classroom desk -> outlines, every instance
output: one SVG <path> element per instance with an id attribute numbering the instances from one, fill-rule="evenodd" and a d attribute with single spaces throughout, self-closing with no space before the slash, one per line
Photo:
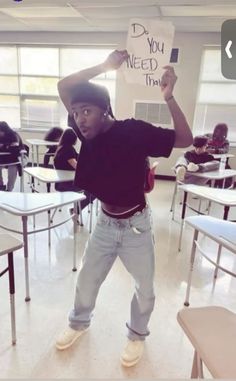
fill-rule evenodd
<path id="1" fill-rule="evenodd" d="M 76 271 L 76 244 L 77 222 L 77 203 L 86 198 L 83 194 L 72 192 L 37 193 L 4 192 L 0 191 L 0 209 L 13 215 L 21 217 L 22 223 L 22 231 L 15 230 L 10 227 L 3 225 L 1 220 L 0 227 L 6 230 L 23 235 L 25 265 L 26 301 L 30 301 L 29 286 L 28 253 L 28 235 L 31 234 L 48 230 L 49 244 L 50 246 L 50 230 L 65 223 L 73 217 L 74 227 L 74 239 L 73 262 L 73 271 Z M 50 215 L 51 210 L 62 207 L 70 204 L 74 204 L 74 214 L 63 220 L 55 224 L 51 224 Z M 28 217 L 31 216 L 35 217 L 38 214 L 48 212 L 48 225 L 28 232 Z"/>
<path id="2" fill-rule="evenodd" d="M 44 183 L 46 183 L 47 191 L 48 192 L 50 192 L 51 186 L 52 183 L 56 184 L 61 182 L 74 181 L 75 171 L 63 170 L 57 170 L 53 168 L 35 167 L 29 167 L 24 169 L 24 172 L 31 176 L 31 186 L 32 192 L 36 191 L 34 178 L 35 178 Z M 80 225 L 83 226 L 83 221 L 81 208 L 81 204 L 82 203 L 78 202 L 79 209 Z M 91 220 L 92 216 L 90 219 Z"/>
<path id="3" fill-rule="evenodd" d="M 236 175 L 236 170 L 229 169 L 226 169 L 222 170 L 218 170 L 203 172 L 187 172 L 192 174 L 190 175 L 197 178 L 202 178 L 210 181 L 212 187 L 214 186 L 216 181 L 219 180 L 223 180 L 223 188 L 224 186 L 224 181 L 228 178 L 235 177 Z M 172 219 L 174 220 L 175 205 L 175 201 L 177 192 L 177 189 L 181 189 L 181 185 L 176 180 L 172 198 L 171 207 L 170 211 L 172 212 Z"/>
<path id="4" fill-rule="evenodd" d="M 226 221 L 216 218 L 208 216 L 192 216 L 186 218 L 184 222 L 194 228 L 193 242 L 191 251 L 190 264 L 186 294 L 184 305 L 189 307 L 189 300 L 192 277 L 194 263 L 196 251 L 196 248 L 200 246 L 197 243 L 199 232 L 203 234 L 219 244 L 218 254 L 216 262 L 211 259 L 208 254 L 204 253 L 201 249 L 202 256 L 216 267 L 216 270 L 220 269 L 229 274 L 235 277 L 236 274 L 219 265 L 221 248 L 223 247 L 230 251 L 234 254 L 236 254 L 236 224 L 233 222 Z"/>
<path id="5" fill-rule="evenodd" d="M 47 188 L 47 192 L 50 192 L 50 188 L 52 183 L 57 183 L 61 182 L 74 181 L 75 171 L 63 170 L 57 170 L 53 168 L 35 167 L 26 167 L 28 168 L 24 168 L 24 172 L 31 176 L 32 182 L 32 190 L 35 191 L 35 189 L 34 178 L 35 178 L 42 182 L 46 183 Z"/>
<path id="6" fill-rule="evenodd" d="M 42 146 L 46 147 L 47 146 L 56 146 L 60 143 L 58 142 L 47 141 L 43 139 L 26 139 L 26 142 L 30 144 L 31 148 L 32 168 L 34 166 L 35 160 L 35 150 L 36 152 L 36 163 L 38 167 L 39 165 L 39 147 Z"/>
<path id="7" fill-rule="evenodd" d="M 226 159 L 227 159 L 231 158 L 235 156 L 234 154 L 227 153 L 223 154 L 219 154 L 209 153 L 216 159 L 221 159 L 222 157 L 226 157 Z"/>
<path id="8" fill-rule="evenodd" d="M 211 184 L 212 188 L 213 187 L 216 181 L 219 180 L 224 180 L 231 177 L 235 177 L 236 175 L 236 170 L 229 169 L 225 169 L 223 170 L 218 170 L 203 172 L 189 172 L 192 176 L 196 177 L 203 178 L 210 180 Z M 223 185 L 224 187 L 224 182 Z"/>
<path id="9" fill-rule="evenodd" d="M 236 190 L 232 190 L 217 188 L 213 188 L 191 184 L 186 184 L 184 185 L 180 185 L 179 188 L 184 191 L 184 195 L 183 200 L 181 218 L 181 224 L 178 249 L 181 250 L 181 244 L 185 215 L 187 204 L 187 197 L 189 193 L 200 198 L 203 199 L 220 204 L 224 207 L 223 220 L 227 220 L 230 207 L 236 206 Z"/>

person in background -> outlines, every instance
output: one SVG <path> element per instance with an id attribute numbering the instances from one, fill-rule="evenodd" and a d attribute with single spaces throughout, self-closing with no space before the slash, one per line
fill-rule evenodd
<path id="1" fill-rule="evenodd" d="M 118 256 L 133 278 L 135 283 L 135 288 L 131 306 L 130 318 L 126 325 L 128 332 L 128 340 L 124 350 L 121 355 L 121 362 L 123 366 L 129 367 L 135 365 L 140 359 L 143 352 L 145 339 L 149 334 L 148 323 L 154 307 L 154 280 L 155 258 L 149 207 L 146 202 L 144 191 L 144 185 L 146 162 L 147 156 L 158 157 L 169 157 L 173 147 L 188 147 L 192 142 L 192 134 L 185 117 L 174 97 L 173 91 L 177 78 L 172 67 L 166 66 L 161 82 L 162 93 L 172 116 L 174 124 L 174 129 L 159 128 L 141 120 L 130 119 L 122 120 L 115 120 L 111 109 L 109 93 L 105 87 L 93 83 L 88 80 L 108 71 L 118 69 L 128 57 L 127 50 L 114 50 L 103 63 L 97 65 L 73 74 L 61 80 L 58 84 L 59 94 L 69 113 L 69 122 L 81 140 L 81 147 L 76 170 L 75 185 L 92 193 L 101 201 L 101 210 L 95 227 L 87 243 L 78 278 L 74 306 L 69 317 L 69 326 L 58 338 L 56 344 L 57 349 L 63 350 L 68 348 L 89 328 L 99 289 Z M 107 310 L 107 318 L 112 319 L 109 313 L 109 306 Z"/>
<path id="2" fill-rule="evenodd" d="M 215 161 L 213 156 L 206 151 L 207 145 L 208 140 L 206 136 L 196 136 L 193 140 L 193 145 L 195 149 L 188 151 L 178 159 L 175 166 L 176 178 L 178 182 L 202 185 L 209 181 L 206 179 L 200 178 L 192 175 L 191 172 L 196 172 L 202 170 L 202 171 L 218 169 L 219 167 L 219 162 Z M 203 164 L 208 164 L 206 163 L 211 163 L 211 165 L 204 166 Z"/>
<path id="3" fill-rule="evenodd" d="M 207 148 L 207 152 L 211 153 L 212 154 L 224 154 L 229 152 L 229 142 L 227 139 L 228 131 L 228 127 L 225 123 L 221 123 L 216 125 L 214 129 L 213 134 L 206 134 L 206 135 L 208 139 Z"/>
<path id="4" fill-rule="evenodd" d="M 75 133 L 72 128 L 67 128 L 63 133 L 60 139 L 59 144 L 55 153 L 54 160 L 54 165 L 55 169 L 68 170 L 75 171 L 77 164 L 78 154 L 74 147 L 77 141 L 77 137 Z M 58 191 L 64 192 L 65 191 L 75 191 L 74 181 L 70 181 L 66 182 L 56 183 L 55 188 Z M 84 190 L 84 193 L 87 199 L 82 200 L 80 204 L 81 204 L 81 210 L 83 210 L 88 204 L 94 200 L 94 197 Z"/>
<path id="5" fill-rule="evenodd" d="M 44 140 L 52 142 L 57 142 L 59 141 L 61 136 L 63 133 L 63 129 L 59 127 L 53 127 L 48 131 L 44 137 Z M 44 161 L 43 165 L 46 167 L 49 167 L 49 164 L 51 157 L 54 157 L 57 147 L 57 145 L 49 145 L 51 146 L 46 146 L 48 150 L 45 153 L 44 157 Z"/>
<path id="6" fill-rule="evenodd" d="M 0 165 L 1 163 L 0 172 L 0 190 L 12 191 L 14 187 L 17 176 L 19 170 L 20 164 L 9 165 L 12 163 L 15 163 L 19 162 L 20 151 L 24 148 L 22 141 L 18 133 L 11 129 L 9 125 L 5 121 L 1 121 L 0 124 Z M 7 185 L 4 185 L 2 171 L 3 167 L 7 168 L 8 176 Z"/>
<path id="7" fill-rule="evenodd" d="M 207 151 L 212 154 L 219 154 L 223 156 L 223 155 L 228 153 L 229 151 L 229 146 L 230 148 L 229 142 L 227 138 L 228 132 L 228 128 L 227 124 L 223 123 L 220 123 L 216 125 L 214 129 L 213 134 L 205 134 L 208 138 Z M 229 177 L 231 178 L 227 178 L 224 182 L 223 180 L 218 180 L 215 182 L 215 186 L 220 188 L 224 185 L 225 188 L 230 188 L 233 184 L 233 177 Z M 231 169 L 230 165 L 229 164 L 229 157 L 225 158 L 225 169 Z M 220 162 L 221 158 L 216 159 Z"/>

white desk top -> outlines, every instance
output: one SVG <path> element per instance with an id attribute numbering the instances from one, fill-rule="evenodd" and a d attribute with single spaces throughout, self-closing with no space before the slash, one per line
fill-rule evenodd
<path id="1" fill-rule="evenodd" d="M 180 190 L 181 188 L 182 190 L 193 194 L 208 200 L 218 203 L 222 205 L 232 206 L 236 206 L 236 192 L 235 190 L 231 190 L 218 188 L 213 188 L 191 184 L 186 184 L 178 186 Z"/>
<path id="2" fill-rule="evenodd" d="M 28 168 L 24 168 L 24 172 L 37 179 L 43 182 L 48 183 L 55 183 L 62 182 L 73 181 L 75 176 L 75 171 L 63 170 L 57 170 L 52 168 L 36 167 L 26 167 Z"/>
<path id="3" fill-rule="evenodd" d="M 218 154 L 210 153 L 215 159 L 221 159 L 222 157 L 231 158 L 235 156 L 234 154 L 226 153 L 222 154 Z"/>
<path id="4" fill-rule="evenodd" d="M 47 141 L 43 139 L 26 139 L 26 142 L 32 145 L 41 146 L 55 146 L 59 144 L 59 142 L 51 141 Z"/>
<path id="5" fill-rule="evenodd" d="M 65 192 L 43 193 L 32 193 L 12 192 L 8 192 L 0 191 L 0 209 L 11 213 L 18 216 L 25 216 L 34 215 L 38 213 L 76 202 L 76 201 L 80 201 L 86 198 L 83 194 L 75 192 Z"/>
<path id="6" fill-rule="evenodd" d="M 202 233 L 206 235 L 218 243 L 230 250 L 236 253 L 236 223 L 208 216 L 192 216 L 185 218 L 185 222 Z"/>
<path id="7" fill-rule="evenodd" d="M 223 170 L 219 170 L 203 172 L 188 172 L 188 174 L 190 174 L 193 176 L 202 178 L 206 178 L 210 180 L 218 180 L 225 179 L 227 178 L 236 176 L 236 170 L 229 169 L 225 169 Z"/>
<path id="8" fill-rule="evenodd" d="M 4 234 L 0 234 L 0 256 L 3 255 L 4 255 L 19 249 L 23 247 L 23 242 L 9 234 L 3 233 Z"/>

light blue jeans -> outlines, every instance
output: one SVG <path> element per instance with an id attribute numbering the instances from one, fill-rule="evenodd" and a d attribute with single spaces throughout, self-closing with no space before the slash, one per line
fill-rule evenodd
<path id="1" fill-rule="evenodd" d="M 6 163 L 6 167 L 8 171 L 8 175 L 7 188 L 6 186 L 7 191 L 12 191 L 14 187 L 15 183 L 17 177 L 18 167 L 17 165 L 13 165 L 7 166 L 7 164 Z M 3 185 L 3 178 L 2 171 L 3 167 L 0 167 L 0 185 Z"/>
<path id="2" fill-rule="evenodd" d="M 126 325 L 128 329 L 128 337 L 132 340 L 144 340 L 147 335 L 149 335 L 148 324 L 154 305 L 155 298 L 153 285 L 155 265 L 154 258 L 154 248 L 149 207 L 146 207 L 142 212 L 138 212 L 130 218 L 124 219 L 120 219 L 112 218 L 106 215 L 101 211 L 95 228 L 87 244 L 84 255 L 82 259 L 82 266 L 78 276 L 75 298 L 74 307 L 69 316 L 69 323 L 71 327 L 76 330 L 84 329 L 89 326 L 99 289 L 111 268 L 115 260 L 118 256 L 135 281 L 135 289 L 131 304 L 130 318 Z"/>

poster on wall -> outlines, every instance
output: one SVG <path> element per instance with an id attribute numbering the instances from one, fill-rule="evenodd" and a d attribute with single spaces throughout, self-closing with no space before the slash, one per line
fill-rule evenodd
<path id="1" fill-rule="evenodd" d="M 129 25 L 127 41 L 127 46 L 126 48 L 129 54 L 129 57 L 123 66 L 124 74 L 125 78 L 128 83 L 139 84 L 151 87 L 160 86 L 161 77 L 164 71 L 163 66 L 168 65 L 170 61 L 170 57 L 173 43 L 174 33 L 174 25 L 170 22 L 162 21 L 154 19 L 131 19 Z"/>

